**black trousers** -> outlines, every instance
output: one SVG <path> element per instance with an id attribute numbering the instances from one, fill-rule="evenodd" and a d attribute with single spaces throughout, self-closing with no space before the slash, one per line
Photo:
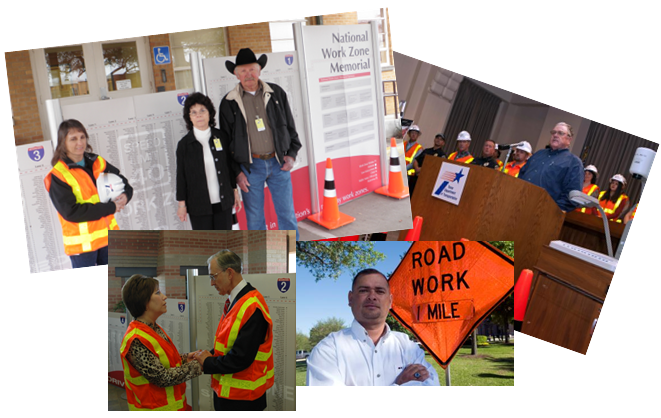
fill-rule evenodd
<path id="1" fill-rule="evenodd" d="M 232 207 L 226 210 L 222 210 L 221 204 L 217 203 L 212 205 L 213 214 L 209 215 L 194 216 L 189 214 L 190 219 L 193 230 L 231 230 L 233 218 L 232 213 Z"/>
<path id="2" fill-rule="evenodd" d="M 262 411 L 267 407 L 266 398 L 266 393 L 259 398 L 253 401 L 248 401 L 234 400 L 218 397 L 214 390 L 213 395 L 214 409 L 217 411 Z"/>

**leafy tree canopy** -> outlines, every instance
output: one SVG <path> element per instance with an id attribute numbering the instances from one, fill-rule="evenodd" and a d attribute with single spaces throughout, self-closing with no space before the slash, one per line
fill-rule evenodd
<path id="1" fill-rule="evenodd" d="M 324 338 L 328 335 L 333 332 L 340 331 L 346 327 L 343 320 L 335 317 L 331 317 L 324 320 L 320 320 L 310 329 L 310 333 L 309 342 L 311 348 L 313 348 Z"/>
<path id="2" fill-rule="evenodd" d="M 301 241 L 296 243 L 297 253 L 297 266 L 302 266 L 309 270 L 317 282 L 323 278 L 331 278 L 335 280 L 343 273 L 348 271 L 353 275 L 363 269 L 373 267 L 378 262 L 385 259 L 385 255 L 380 252 L 375 250 L 373 242 L 325 242 Z"/>

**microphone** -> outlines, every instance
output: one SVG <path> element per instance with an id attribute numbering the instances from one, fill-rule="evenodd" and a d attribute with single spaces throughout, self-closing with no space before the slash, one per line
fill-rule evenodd
<path id="1" fill-rule="evenodd" d="M 508 149 L 517 147 L 523 145 L 522 141 L 518 143 L 510 144 L 496 144 L 496 149 L 499 150 L 508 150 Z"/>

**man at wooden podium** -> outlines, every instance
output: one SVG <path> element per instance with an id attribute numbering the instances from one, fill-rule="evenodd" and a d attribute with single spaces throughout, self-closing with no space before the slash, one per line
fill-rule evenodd
<path id="1" fill-rule="evenodd" d="M 573 190 L 582 190 L 583 184 L 583 165 L 580 159 L 568 150 L 574 135 L 571 125 L 564 122 L 558 122 L 550 132 L 551 136 L 549 148 L 538 151 L 529 158 L 526 165 L 522 167 L 519 174 L 520 178 L 545 189 L 563 212 L 573 211 L 577 206 L 569 198 L 569 192 Z"/>

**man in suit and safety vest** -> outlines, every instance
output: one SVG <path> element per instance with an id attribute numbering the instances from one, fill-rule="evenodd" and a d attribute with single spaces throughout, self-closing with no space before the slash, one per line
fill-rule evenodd
<path id="1" fill-rule="evenodd" d="M 252 410 L 264 410 L 266 406 L 266 390 L 274 385 L 273 349 L 273 326 L 268 307 L 261 293 L 242 278 L 242 261 L 236 254 L 228 250 L 222 250 L 208 259 L 209 271 L 212 286 L 218 291 L 219 295 L 229 295 L 214 338 L 214 346 L 212 351 L 201 350 L 194 356 L 203 366 L 204 374 L 212 374 L 211 387 L 214 393 L 214 409 L 239 411 Z"/>

